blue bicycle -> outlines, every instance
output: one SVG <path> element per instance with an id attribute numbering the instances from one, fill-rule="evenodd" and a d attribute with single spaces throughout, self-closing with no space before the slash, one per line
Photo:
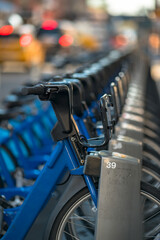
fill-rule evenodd
<path id="1" fill-rule="evenodd" d="M 58 120 L 52 131 L 52 135 L 57 144 L 53 152 L 49 161 L 47 162 L 24 202 L 19 208 L 12 208 L 4 201 L 2 205 L 4 209 L 3 216 L 6 223 L 5 229 L 8 228 L 2 239 L 18 240 L 29 239 L 38 239 L 39 233 L 42 239 L 52 239 L 56 240 L 65 239 L 94 239 L 94 234 L 97 206 L 97 188 L 99 173 L 101 158 L 104 157 L 115 159 L 118 155 L 107 151 L 95 151 L 87 152 L 87 147 L 94 147 L 98 144 L 94 139 L 86 142 L 80 138 L 79 130 L 72 116 L 72 88 L 67 84 L 60 82 L 58 83 L 52 83 L 42 84 L 25 90 L 27 94 L 33 94 L 38 95 L 42 100 L 50 101 Z M 148 225 L 150 219 L 156 218 L 159 214 L 160 200 L 160 192 L 152 186 L 142 182 L 140 190 L 143 199 L 145 216 L 144 219 Z M 106 110 L 104 107 L 106 96 L 100 99 L 102 115 L 105 119 L 103 122 L 104 130 L 104 138 L 99 142 L 99 146 L 106 146 L 109 140 Z M 57 190 L 57 186 L 68 172 L 69 176 L 65 182 L 62 194 L 58 198 Z M 40 221 L 38 216 L 42 216 L 46 212 L 45 219 L 41 218 L 43 223 L 42 230 L 38 227 L 36 232 L 34 226 Z M 147 208 L 150 206 L 154 207 L 150 209 L 150 217 L 148 218 Z M 155 220 L 155 228 L 158 224 Z M 25 225 L 23 220 L 25 218 Z M 154 228 L 154 235 L 156 231 Z"/>

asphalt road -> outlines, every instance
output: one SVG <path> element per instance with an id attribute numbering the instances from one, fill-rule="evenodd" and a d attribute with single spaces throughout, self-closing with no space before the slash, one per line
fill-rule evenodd
<path id="1" fill-rule="evenodd" d="M 14 89 L 16 89 L 16 88 L 21 86 L 22 84 L 28 80 L 29 80 L 29 74 L 25 73 L 2 73 L 0 76 L 0 107 L 3 108 L 3 102 L 2 102 L 3 100 L 7 95 L 8 94 Z"/>

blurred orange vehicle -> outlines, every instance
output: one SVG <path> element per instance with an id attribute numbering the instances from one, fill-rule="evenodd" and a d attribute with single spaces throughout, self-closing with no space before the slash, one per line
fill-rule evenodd
<path id="1" fill-rule="evenodd" d="M 19 33 L 15 32 L 13 26 L 11 25 L 5 25 L 0 28 L 0 63 L 2 64 L 6 62 L 18 62 L 24 64 L 28 69 L 34 66 L 37 66 L 43 64 L 45 57 L 45 52 L 43 48 L 41 43 L 35 38 L 33 34 L 29 33 Z"/>

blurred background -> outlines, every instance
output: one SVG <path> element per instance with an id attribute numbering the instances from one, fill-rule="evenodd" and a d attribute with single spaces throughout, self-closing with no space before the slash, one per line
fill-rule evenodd
<path id="1" fill-rule="evenodd" d="M 135 0 L 131 2 L 127 0 L 83 0 L 79 1 L 71 0 L 0 0 L 0 103 L 10 90 L 28 80 L 37 81 L 48 76 L 61 73 L 72 72 L 81 65 L 90 61 L 102 52 L 126 46 L 139 45 L 144 54 L 150 59 L 152 66 L 152 74 L 155 80 L 159 81 L 160 77 L 159 57 L 160 55 L 160 0 Z"/>

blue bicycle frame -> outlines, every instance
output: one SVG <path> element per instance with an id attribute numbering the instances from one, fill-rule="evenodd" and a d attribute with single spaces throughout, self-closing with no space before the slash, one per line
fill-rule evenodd
<path id="1" fill-rule="evenodd" d="M 72 175 L 78 175 L 83 177 L 88 188 L 94 203 L 97 207 L 97 191 L 94 184 L 92 178 L 88 176 L 83 174 L 83 166 L 80 165 L 78 158 L 74 149 L 69 139 L 65 138 L 57 143 L 53 152 L 52 152 L 39 176 L 33 186 L 31 187 L 16 189 L 13 188 L 13 191 L 8 192 L 8 198 L 12 196 L 12 193 L 19 195 L 26 196 L 24 202 L 21 207 L 10 209 L 4 209 L 4 220 L 10 225 L 8 230 L 2 239 L 7 239 L 13 240 L 17 239 L 17 233 L 19 239 L 23 240 L 36 218 L 39 214 L 42 208 L 43 208 L 50 198 L 60 180 L 61 180 L 67 171 Z M 86 129 L 83 121 L 86 113 L 85 112 L 82 118 L 75 117 L 79 127 L 79 131 L 87 137 L 89 137 L 89 134 Z M 3 194 L 7 193 L 7 189 L 2 190 Z M 22 219 L 26 218 L 25 219 L 25 224 L 24 226 Z M 29 140 L 31 136 L 31 132 L 29 132 Z M 40 123 L 40 130 L 42 125 Z M 38 147 L 36 151 L 38 154 Z M 31 124 L 29 120 L 28 123 Z M 91 106 L 95 105 L 95 103 Z M 92 108 L 89 109 L 92 110 Z M 90 116 L 93 117 L 93 115 Z"/>
<path id="2" fill-rule="evenodd" d="M 20 240 L 24 239 L 25 236 L 29 230 L 31 226 L 43 207 L 46 203 L 55 189 L 56 185 L 62 178 L 68 169 L 71 175 L 80 175 L 84 177 L 87 186 L 91 194 L 91 196 L 94 202 L 95 206 L 97 206 L 97 191 L 95 187 L 92 179 L 88 176 L 83 174 L 83 166 L 80 165 L 73 149 L 71 145 L 69 139 L 58 142 L 54 151 L 52 154 L 50 161 L 47 162 L 45 166 L 37 180 L 33 186 L 30 192 L 24 201 L 23 205 L 20 207 L 18 212 L 5 235 L 1 238 L 8 240 L 8 239 L 13 240 L 17 239 L 17 233 Z M 15 213 L 15 209 L 5 210 L 6 215 L 4 219 L 10 224 L 12 218 Z M 25 218 L 25 224 L 21 220 Z M 21 231 L 18 230 L 21 229 Z"/>

